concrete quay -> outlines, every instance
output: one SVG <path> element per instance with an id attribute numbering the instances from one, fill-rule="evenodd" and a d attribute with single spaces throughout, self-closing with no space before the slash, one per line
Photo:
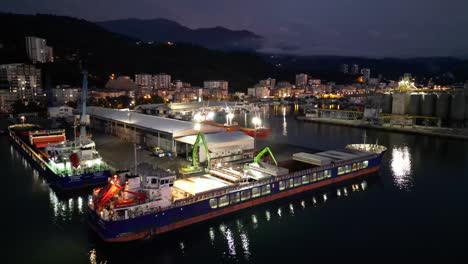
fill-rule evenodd
<path id="1" fill-rule="evenodd" d="M 301 116 L 297 116 L 296 119 L 307 122 L 312 122 L 328 124 L 345 126 L 361 128 L 382 130 L 392 132 L 406 133 L 422 135 L 444 137 L 448 138 L 457 139 L 468 140 L 468 129 L 447 128 L 437 127 L 430 127 L 414 125 L 414 126 L 378 125 L 374 125 L 361 120 L 346 120 L 338 119 L 318 118 Z"/>

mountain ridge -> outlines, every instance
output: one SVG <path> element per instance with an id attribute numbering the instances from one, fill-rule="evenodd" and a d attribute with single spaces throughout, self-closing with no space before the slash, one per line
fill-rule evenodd
<path id="1" fill-rule="evenodd" d="M 147 19 L 128 18 L 124 19 L 101 21 L 95 23 L 109 31 L 146 41 L 161 42 L 179 42 L 188 43 L 205 47 L 211 49 L 227 51 L 256 51 L 262 47 L 264 38 L 248 30 L 233 30 L 220 26 L 199 28 L 193 29 L 183 25 L 175 21 L 163 18 Z"/>

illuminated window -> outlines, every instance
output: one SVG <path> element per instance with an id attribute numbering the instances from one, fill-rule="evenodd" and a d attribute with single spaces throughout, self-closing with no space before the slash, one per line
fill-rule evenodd
<path id="1" fill-rule="evenodd" d="M 297 187 L 295 186 L 300 186 L 301 184 L 301 177 L 298 177 L 294 178 L 294 186 Z"/>
<path id="2" fill-rule="evenodd" d="M 230 195 L 230 200 L 232 204 L 237 203 L 238 203 L 240 199 L 240 195 L 239 192 L 235 193 Z"/>
<path id="3" fill-rule="evenodd" d="M 259 188 L 255 187 L 256 188 L 252 188 L 252 198 L 254 198 L 260 196 L 260 193 Z"/>
<path id="4" fill-rule="evenodd" d="M 229 199 L 228 195 L 226 195 L 219 198 L 219 207 L 223 207 L 229 204 Z"/>
<path id="5" fill-rule="evenodd" d="M 313 175 L 311 177 L 311 182 L 315 182 L 317 179 L 317 173 L 313 173 Z"/>
<path id="6" fill-rule="evenodd" d="M 346 165 L 345 168 L 345 172 L 347 173 L 351 172 L 351 165 Z"/>
<path id="7" fill-rule="evenodd" d="M 324 173 L 324 177 L 326 178 L 330 178 L 331 176 L 331 170 L 325 170 Z"/>
<path id="8" fill-rule="evenodd" d="M 288 188 L 292 188 L 294 185 L 293 179 L 289 179 L 289 184 Z"/>
<path id="9" fill-rule="evenodd" d="M 363 163 L 362 161 L 362 168 L 367 168 L 368 166 L 368 161 L 364 161 Z"/>
<path id="10" fill-rule="evenodd" d="M 216 198 L 212 198 L 214 199 L 210 199 L 209 204 L 210 202 L 210 207 L 213 209 L 217 208 L 217 204 L 218 206 L 217 202 L 218 202 Z"/>
<path id="11" fill-rule="evenodd" d="M 358 164 L 360 163 L 353 163 L 352 166 L 352 171 L 354 171 L 358 170 Z"/>
<path id="12" fill-rule="evenodd" d="M 321 180 L 325 177 L 323 177 L 323 174 L 324 176 L 323 171 L 321 171 L 317 173 L 317 180 Z"/>
<path id="13" fill-rule="evenodd" d="M 251 190 L 244 190 L 246 191 L 242 191 L 241 194 L 241 201 L 244 201 L 250 199 L 251 192 L 249 191 Z"/>
<path id="14" fill-rule="evenodd" d="M 303 176 L 302 177 L 302 184 L 306 184 L 309 183 L 309 177 L 305 175 Z"/>
<path id="15" fill-rule="evenodd" d="M 279 184 L 279 188 L 280 190 L 284 190 L 285 189 L 285 185 L 284 181 L 280 181 Z"/>
<path id="16" fill-rule="evenodd" d="M 270 193 L 271 192 L 271 188 L 269 184 L 268 185 L 262 186 L 262 195 L 265 195 Z"/>
<path id="17" fill-rule="evenodd" d="M 338 175 L 341 175 L 345 173 L 345 171 L 344 167 L 338 167 Z"/>

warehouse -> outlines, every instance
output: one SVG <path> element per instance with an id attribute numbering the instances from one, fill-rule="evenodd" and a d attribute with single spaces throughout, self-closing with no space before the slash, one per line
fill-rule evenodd
<path id="1" fill-rule="evenodd" d="M 183 143 L 178 143 L 175 139 L 192 135 L 196 135 L 200 132 L 207 134 L 211 133 L 222 132 L 223 128 L 213 126 L 166 118 L 142 114 L 131 111 L 97 107 L 88 107 L 87 112 L 90 116 L 90 127 L 95 130 L 109 134 L 115 135 L 125 140 L 132 141 L 145 146 L 158 146 L 165 150 L 178 154 L 180 147 L 185 147 Z M 185 148 L 181 151 L 185 153 Z"/>
<path id="2" fill-rule="evenodd" d="M 233 131 L 231 132 L 223 132 L 208 134 L 205 135 L 210 157 L 212 163 L 222 162 L 230 162 L 249 158 L 253 158 L 254 150 L 254 138 L 241 131 Z M 185 147 L 185 153 L 188 157 L 192 150 L 198 135 L 192 135 L 176 138 L 176 141 L 184 145 L 180 150 L 180 154 Z M 199 161 L 202 162 L 206 161 L 206 153 L 204 147 L 200 143 L 199 154 Z"/>

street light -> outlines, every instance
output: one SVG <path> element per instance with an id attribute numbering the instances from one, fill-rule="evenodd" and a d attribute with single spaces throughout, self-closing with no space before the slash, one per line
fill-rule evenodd
<path id="1" fill-rule="evenodd" d="M 255 150 L 255 146 L 256 134 L 257 126 L 260 126 L 261 124 L 261 119 L 258 117 L 256 116 L 252 118 L 252 122 L 254 125 L 254 148 Z"/>
<path id="2" fill-rule="evenodd" d="M 232 124 L 232 120 L 234 116 L 234 114 L 230 112 L 227 114 L 228 121 L 228 125 L 231 125 Z"/>
<path id="3" fill-rule="evenodd" d="M 25 116 L 21 116 L 20 118 L 22 123 L 22 126 L 24 126 L 25 118 Z"/>

